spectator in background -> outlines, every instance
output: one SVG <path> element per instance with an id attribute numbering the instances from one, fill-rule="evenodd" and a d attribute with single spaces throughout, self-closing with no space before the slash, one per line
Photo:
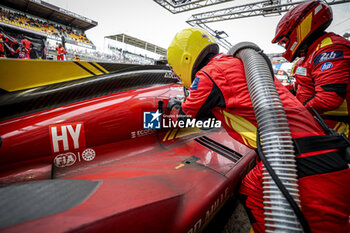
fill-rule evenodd
<path id="1" fill-rule="evenodd" d="M 19 46 L 19 45 L 16 39 L 10 36 L 3 34 L 5 33 L 0 33 L 0 38 L 2 39 L 5 52 L 6 56 L 6 57 L 11 58 L 17 58 L 18 54 L 17 55 L 16 51 Z"/>
<path id="2" fill-rule="evenodd" d="M 57 60 L 64 60 L 65 50 L 61 43 L 59 43 L 58 47 L 56 47 L 57 56 Z"/>
<path id="3" fill-rule="evenodd" d="M 30 17 L 24 14 L 12 10 L 10 11 L 0 8 L 0 21 L 11 24 L 21 27 L 29 27 L 29 29 L 38 31 L 38 30 L 44 33 L 51 35 L 68 37 L 72 39 L 83 43 L 92 44 L 92 42 L 88 40 L 85 33 L 66 28 L 65 29 L 58 25 L 54 25 L 48 22 L 44 22 L 38 19 Z"/>
<path id="4" fill-rule="evenodd" d="M 0 37 L 0 57 L 6 57 L 4 46 L 2 37 Z"/>
<path id="5" fill-rule="evenodd" d="M 35 44 L 31 43 L 30 48 L 30 59 L 37 59 L 38 57 L 36 50 L 34 49 L 34 45 Z"/>
<path id="6" fill-rule="evenodd" d="M 4 42 L 5 42 L 6 44 L 7 40 L 6 36 L 2 33 L 0 31 L 0 37 L 3 41 Z"/>
<path id="7" fill-rule="evenodd" d="M 10 54 L 9 56 L 13 57 L 17 57 L 17 53 L 16 52 L 20 45 L 19 44 L 15 38 L 9 38 L 7 44 L 8 42 L 8 44 L 10 48 Z"/>
<path id="8" fill-rule="evenodd" d="M 73 60 L 76 61 L 80 61 L 80 58 L 78 54 L 76 54 Z"/>
<path id="9" fill-rule="evenodd" d="M 29 59 L 27 55 L 28 52 L 26 48 L 22 45 L 20 45 L 16 51 L 16 54 L 19 56 L 16 58 L 21 59 Z"/>
<path id="10" fill-rule="evenodd" d="M 26 55 L 28 59 L 30 59 L 30 55 L 32 42 L 27 39 L 23 37 L 23 36 L 22 34 L 22 38 L 24 38 L 21 42 L 25 48 L 26 50 L 27 55 L 26 53 Z"/>

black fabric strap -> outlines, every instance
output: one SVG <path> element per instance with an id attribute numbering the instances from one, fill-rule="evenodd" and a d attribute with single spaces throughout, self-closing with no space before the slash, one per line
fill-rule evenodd
<path id="1" fill-rule="evenodd" d="M 196 116 L 193 116 L 197 119 L 215 118 L 211 110 L 215 107 L 219 107 L 224 108 L 226 107 L 225 99 L 223 94 L 212 78 L 209 74 L 202 70 L 203 73 L 213 82 L 213 86 L 211 91 L 205 102 L 200 108 Z"/>
<path id="2" fill-rule="evenodd" d="M 302 103 L 304 106 L 311 100 L 316 96 L 314 95 L 310 97 L 308 99 Z"/>
<path id="3" fill-rule="evenodd" d="M 248 196 L 240 193 L 239 192 L 238 197 L 241 203 L 246 211 L 246 212 L 251 224 L 255 223 L 257 222 L 253 214 L 251 209 L 247 206 L 246 201 L 247 203 Z"/>
<path id="4" fill-rule="evenodd" d="M 325 91 L 330 92 L 334 92 L 340 97 L 344 99 L 346 97 L 347 91 L 347 83 L 332 83 L 334 84 L 330 84 L 322 85 L 321 88 Z"/>
<path id="5" fill-rule="evenodd" d="M 340 122 L 344 122 L 345 123 L 350 124 L 350 117 L 349 115 L 345 116 L 341 116 L 329 115 L 322 115 L 323 120 L 324 119 L 336 121 Z"/>
<path id="6" fill-rule="evenodd" d="M 300 158 L 296 158 L 297 172 L 298 178 L 302 178 L 308 176 L 333 172 L 340 171 L 345 169 L 349 169 L 347 164 L 343 158 L 339 153 L 340 152 L 334 151 L 336 152 L 331 152 L 323 154 L 312 156 Z"/>
<path id="7" fill-rule="evenodd" d="M 305 137 L 293 139 L 296 152 L 296 155 L 301 155 L 299 154 L 305 153 L 324 150 L 331 149 L 336 149 L 343 148 L 348 146 L 347 142 L 344 140 L 342 136 L 320 135 L 319 136 L 315 136 Z"/>

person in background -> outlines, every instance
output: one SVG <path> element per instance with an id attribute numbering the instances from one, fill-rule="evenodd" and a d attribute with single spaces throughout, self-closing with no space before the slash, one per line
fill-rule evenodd
<path id="1" fill-rule="evenodd" d="M 256 141 L 257 123 L 249 93 L 243 64 L 241 60 L 230 55 L 219 53 L 219 48 L 213 37 L 203 29 L 197 28 L 189 28 L 176 34 L 168 49 L 168 63 L 179 78 L 184 86 L 190 89 L 190 94 L 183 103 L 175 98 L 169 100 L 167 107 L 171 115 L 185 115 L 198 120 L 215 117 L 222 122 L 223 126 L 230 136 L 253 150 L 257 148 Z M 313 232 L 349 232 L 350 228 L 349 219 L 350 197 L 350 170 L 345 160 L 338 150 L 328 146 L 320 148 L 320 136 L 324 134 L 322 128 L 307 109 L 275 78 L 276 88 L 286 112 L 292 137 L 299 140 L 313 139 L 312 144 L 317 146 L 307 153 L 301 146 L 296 158 L 300 196 L 302 210 Z M 255 232 L 265 232 L 265 228 L 262 179 L 262 162 L 257 160 L 257 165 L 251 170 L 243 180 L 239 191 L 242 201 L 246 208 Z"/>
<path id="2" fill-rule="evenodd" d="M 30 54 L 32 46 L 32 42 L 27 39 L 24 37 L 22 38 L 24 38 L 21 42 L 25 48 L 26 49 L 26 53 L 27 59 L 30 59 Z"/>
<path id="3" fill-rule="evenodd" d="M 15 38 L 8 38 L 8 42 L 6 43 L 10 46 L 9 47 L 10 54 L 6 54 L 9 55 L 6 57 L 12 57 L 14 58 L 18 56 L 18 54 L 16 52 L 20 46 L 20 45 Z"/>
<path id="4" fill-rule="evenodd" d="M 27 53 L 28 53 L 26 48 L 22 45 L 21 45 L 17 48 L 16 52 L 18 60 L 19 59 L 28 59 Z"/>
<path id="5" fill-rule="evenodd" d="M 37 52 L 34 48 L 34 46 L 33 42 L 30 46 L 30 59 L 37 59 L 38 57 Z"/>
<path id="6" fill-rule="evenodd" d="M 320 113 L 325 120 L 328 126 L 340 133 L 343 133 L 350 138 L 349 130 L 350 116 L 350 41 L 338 35 L 331 32 L 325 32 L 325 29 L 331 24 L 333 17 L 331 9 L 325 2 L 315 1 L 306 1 L 289 10 L 282 18 L 278 24 L 276 29 L 276 33 L 272 43 L 277 43 L 287 49 L 282 56 L 290 62 L 294 61 L 297 57 L 301 58 L 295 63 L 294 73 L 296 80 L 296 97 L 302 104 L 308 108 L 312 107 Z"/>
<path id="7" fill-rule="evenodd" d="M 56 48 L 57 56 L 57 60 L 64 60 L 65 50 L 61 43 L 60 42 Z"/>
<path id="8" fill-rule="evenodd" d="M 3 43 L 7 43 L 9 41 L 7 37 L 2 33 L 0 31 L 0 38 L 2 39 Z"/>
<path id="9" fill-rule="evenodd" d="M 75 54 L 75 56 L 73 60 L 76 61 L 80 61 L 80 56 L 77 54 Z"/>
<path id="10" fill-rule="evenodd" d="M 5 50 L 2 37 L 0 37 L 0 57 L 2 58 L 6 57 Z"/>

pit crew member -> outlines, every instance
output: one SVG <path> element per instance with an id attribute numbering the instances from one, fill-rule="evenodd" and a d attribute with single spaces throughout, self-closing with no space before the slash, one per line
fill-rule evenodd
<path id="1" fill-rule="evenodd" d="M 190 28 L 178 32 L 168 48 L 168 63 L 181 80 L 184 86 L 190 89 L 190 95 L 184 102 L 180 103 L 175 99 L 171 99 L 168 104 L 168 108 L 173 112 L 177 110 L 180 114 L 184 113 L 190 117 L 198 119 L 214 116 L 221 121 L 229 135 L 252 149 L 256 149 L 256 138 L 257 124 L 249 94 L 242 61 L 230 55 L 219 53 L 219 48 L 214 38 L 207 32 L 199 28 Z M 341 154 L 335 149 L 326 147 L 318 147 L 311 151 L 306 152 L 302 150 L 296 158 L 298 170 L 298 180 L 302 210 L 313 232 L 346 232 L 350 230 L 349 220 L 350 170 Z M 306 108 L 275 78 L 275 84 L 288 118 L 291 134 L 294 139 L 304 139 L 311 136 L 315 136 L 315 145 L 321 145 L 317 140 L 319 135 L 324 135 L 323 130 Z M 256 165 L 243 180 L 239 191 L 246 207 L 255 232 L 265 232 L 263 202 L 262 175 L 262 164 L 259 160 Z"/>
<path id="2" fill-rule="evenodd" d="M 298 57 L 301 59 L 296 63 L 295 72 L 295 77 L 298 85 L 296 95 L 297 99 L 308 108 L 312 107 L 318 111 L 325 120 L 328 126 L 349 137 L 350 89 L 350 41 L 334 33 L 325 31 L 332 21 L 333 17 L 331 8 L 326 3 L 319 1 L 305 1 L 288 11 L 279 22 L 276 29 L 276 33 L 272 43 L 277 43 L 283 46 L 286 50 L 282 56 L 291 62 Z"/>
<path id="3" fill-rule="evenodd" d="M 57 60 L 64 60 L 65 50 L 61 43 L 59 43 L 59 44 L 56 48 L 57 56 Z"/>

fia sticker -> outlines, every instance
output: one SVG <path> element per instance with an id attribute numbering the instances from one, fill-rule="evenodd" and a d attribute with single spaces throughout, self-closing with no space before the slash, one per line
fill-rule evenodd
<path id="1" fill-rule="evenodd" d="M 75 154 L 71 152 L 67 152 L 69 153 L 60 154 L 55 157 L 54 162 L 55 166 L 58 167 L 64 167 L 71 166 L 76 162 L 77 158 Z"/>

